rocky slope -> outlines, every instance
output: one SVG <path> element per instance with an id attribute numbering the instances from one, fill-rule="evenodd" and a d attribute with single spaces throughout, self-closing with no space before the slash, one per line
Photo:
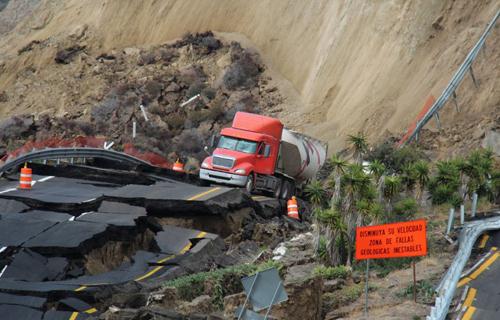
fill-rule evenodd
<path id="1" fill-rule="evenodd" d="M 316 1 L 312 2 L 280 1 L 142 1 L 122 0 L 94 1 L 65 1 L 43 0 L 36 9 L 0 40 L 0 56 L 3 61 L 0 85 L 9 94 L 17 95 L 16 90 L 20 85 L 18 77 L 31 72 L 39 78 L 53 58 L 55 47 L 44 48 L 33 55 L 18 55 L 18 51 L 34 40 L 43 44 L 62 38 L 86 27 L 90 38 L 85 48 L 102 53 L 134 46 L 158 45 L 180 37 L 187 32 L 217 31 L 221 37 L 239 40 L 259 50 L 274 82 L 286 98 L 281 105 L 267 111 L 278 114 L 288 125 L 329 141 L 333 150 L 343 146 L 346 134 L 361 130 L 365 131 L 372 141 L 388 135 L 401 132 L 414 117 L 430 94 L 437 96 L 498 8 L 497 2 L 490 0 L 475 2 L 465 0 L 376 2 L 356 1 Z M 457 93 L 466 113 L 456 115 L 451 107 L 447 108 L 447 123 L 473 115 L 498 112 L 500 99 L 498 71 L 498 31 L 495 30 L 487 44 L 487 54 L 480 57 L 474 66 L 481 85 L 478 90 L 469 90 L 468 84 Z M 52 97 L 39 106 L 32 101 L 39 100 L 28 91 L 23 94 L 23 101 L 0 102 L 0 116 L 30 112 L 37 113 L 45 109 L 61 113 L 73 107 L 70 102 L 71 93 L 86 94 L 68 87 L 64 92 L 54 92 Z M 22 0 L 10 0 L 10 6 Z"/>

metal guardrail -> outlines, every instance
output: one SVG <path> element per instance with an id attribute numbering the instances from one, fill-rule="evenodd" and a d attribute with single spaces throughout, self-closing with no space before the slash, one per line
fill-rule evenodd
<path id="1" fill-rule="evenodd" d="M 25 154 L 5 163 L 3 166 L 0 166 L 0 177 L 8 171 L 18 167 L 24 163 L 29 161 L 40 160 L 67 159 L 70 158 L 100 158 L 115 161 L 126 162 L 135 165 L 141 165 L 152 166 L 149 163 L 127 154 L 115 151 L 97 148 L 47 148 L 49 149 L 38 150 Z"/>
<path id="2" fill-rule="evenodd" d="M 436 290 L 437 296 L 435 302 L 435 306 L 431 308 L 430 316 L 427 316 L 427 320 L 444 320 L 446 317 L 457 286 L 457 284 L 460 279 L 463 270 L 470 257 L 473 246 L 479 236 L 483 233 L 487 231 L 500 229 L 500 216 L 490 218 L 471 222 L 465 224 L 461 232 L 459 239 L 460 247 L 452 263 L 447 272 L 442 279 Z"/>
<path id="3" fill-rule="evenodd" d="M 475 77 L 472 70 L 472 64 L 484 44 L 487 37 L 495 25 L 500 15 L 500 10 L 498 10 L 473 48 L 472 48 L 467 56 L 440 96 L 425 115 L 419 120 L 414 131 L 407 140 L 407 143 L 413 139 L 418 139 L 418 134 L 425 124 L 434 116 L 436 116 L 439 124 L 439 116 L 437 112 L 442 108 L 451 96 L 456 97 L 456 90 L 463 79 L 465 74 L 469 70 L 471 73 L 472 79 L 476 85 Z"/>

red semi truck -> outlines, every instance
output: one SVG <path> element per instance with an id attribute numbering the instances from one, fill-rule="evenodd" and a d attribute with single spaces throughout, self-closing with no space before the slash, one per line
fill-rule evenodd
<path id="1" fill-rule="evenodd" d="M 277 198 L 288 198 L 309 179 L 313 178 L 324 163 L 326 158 L 327 148 L 322 142 L 286 129 L 279 120 L 270 117 L 244 112 L 237 112 L 235 116 L 231 127 L 222 129 L 218 143 L 212 154 L 203 161 L 199 174 L 202 182 L 207 183 L 211 182 L 236 186 L 245 187 L 249 192 L 260 191 L 270 192 Z"/>

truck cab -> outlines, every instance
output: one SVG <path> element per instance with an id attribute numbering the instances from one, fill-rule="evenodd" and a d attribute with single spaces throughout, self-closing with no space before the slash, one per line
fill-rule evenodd
<path id="1" fill-rule="evenodd" d="M 258 183 L 257 179 L 261 176 L 270 176 L 274 175 L 279 152 L 281 136 L 283 125 L 279 120 L 264 116 L 242 112 L 237 112 L 233 121 L 232 127 L 222 129 L 218 143 L 212 155 L 206 158 L 203 162 L 200 171 L 200 177 L 202 180 L 243 187 L 244 186 L 250 192 L 255 190 Z M 269 188 L 273 188 L 272 184 Z"/>

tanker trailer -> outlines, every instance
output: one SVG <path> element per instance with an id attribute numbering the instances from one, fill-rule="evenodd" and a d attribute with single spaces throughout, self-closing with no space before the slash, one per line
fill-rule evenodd
<path id="1" fill-rule="evenodd" d="M 205 183 L 215 183 L 243 187 L 250 193 L 257 191 L 271 193 L 276 197 L 285 199 L 293 195 L 308 181 L 315 176 L 325 161 L 327 150 L 325 144 L 313 138 L 285 129 L 282 123 L 277 119 L 265 116 L 243 112 L 237 112 L 235 116 L 231 127 L 222 129 L 218 143 L 213 142 L 214 151 L 202 163 L 200 171 L 200 180 Z M 208 151 L 208 147 L 204 148 Z"/>

